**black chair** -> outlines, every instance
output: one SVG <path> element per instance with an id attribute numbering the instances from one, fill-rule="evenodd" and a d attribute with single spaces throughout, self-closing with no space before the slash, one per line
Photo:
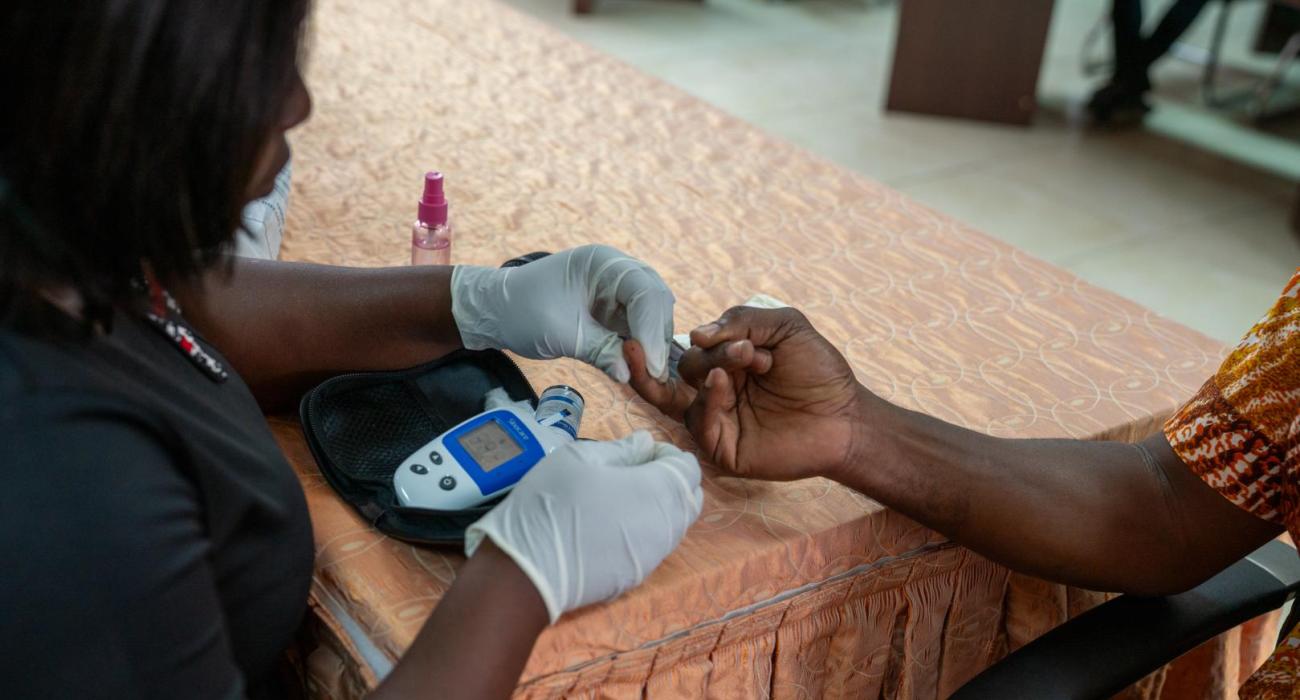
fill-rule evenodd
<path id="1" fill-rule="evenodd" d="M 1284 605 L 1300 588 L 1300 557 L 1293 546 L 1274 540 L 1190 591 L 1171 596 L 1148 598 L 1123 595 L 1082 614 L 1014 652 L 967 683 L 952 696 L 955 700 L 1026 698 L 1049 700 L 1108 698 L 1200 644 L 1236 626 Z M 1294 612 L 1286 621 L 1294 625 Z"/>

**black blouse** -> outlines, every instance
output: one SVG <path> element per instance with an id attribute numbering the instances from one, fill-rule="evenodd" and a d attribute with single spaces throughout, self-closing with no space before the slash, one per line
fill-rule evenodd
<path id="1" fill-rule="evenodd" d="M 86 341 L 38 340 L 10 329 L 0 329 L 0 697 L 228 698 L 264 694 L 270 689 L 279 654 L 287 647 L 305 610 L 313 557 L 311 529 L 301 486 L 277 446 L 251 393 L 234 372 L 220 382 L 181 352 L 176 343 L 143 317 L 118 313 L 111 332 Z M 220 364 L 226 361 L 200 338 L 199 342 Z"/>

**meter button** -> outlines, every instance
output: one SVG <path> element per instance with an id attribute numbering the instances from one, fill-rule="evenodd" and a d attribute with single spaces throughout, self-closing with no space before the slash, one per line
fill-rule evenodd
<path id="1" fill-rule="evenodd" d="M 441 478 L 439 482 L 440 488 L 447 491 L 453 490 L 456 486 L 456 481 L 454 477 L 448 475 Z"/>
<path id="2" fill-rule="evenodd" d="M 443 462 L 443 458 L 440 453 L 436 451 L 432 451 L 429 455 L 431 462 L 436 465 L 441 465 Z"/>
<path id="3" fill-rule="evenodd" d="M 427 474 L 428 470 L 425 466 L 418 464 L 414 464 L 410 465 L 410 471 L 416 474 L 422 475 Z"/>

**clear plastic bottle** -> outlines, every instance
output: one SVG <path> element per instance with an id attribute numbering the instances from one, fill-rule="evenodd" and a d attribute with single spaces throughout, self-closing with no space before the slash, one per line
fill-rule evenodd
<path id="1" fill-rule="evenodd" d="M 411 239 L 411 265 L 450 265 L 451 225 L 448 219 L 448 204 L 443 191 L 443 176 L 439 171 L 426 172 L 423 192 L 418 208 L 417 219 L 413 225 Z"/>

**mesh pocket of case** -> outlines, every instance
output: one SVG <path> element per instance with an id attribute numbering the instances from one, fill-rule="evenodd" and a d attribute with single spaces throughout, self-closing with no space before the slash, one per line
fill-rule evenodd
<path id="1" fill-rule="evenodd" d="M 424 409 L 414 390 L 402 379 L 333 393 L 323 398 L 318 410 L 322 418 L 320 437 L 338 469 L 351 479 L 390 485 L 394 468 L 413 452 L 439 433 L 439 427 Z"/>

